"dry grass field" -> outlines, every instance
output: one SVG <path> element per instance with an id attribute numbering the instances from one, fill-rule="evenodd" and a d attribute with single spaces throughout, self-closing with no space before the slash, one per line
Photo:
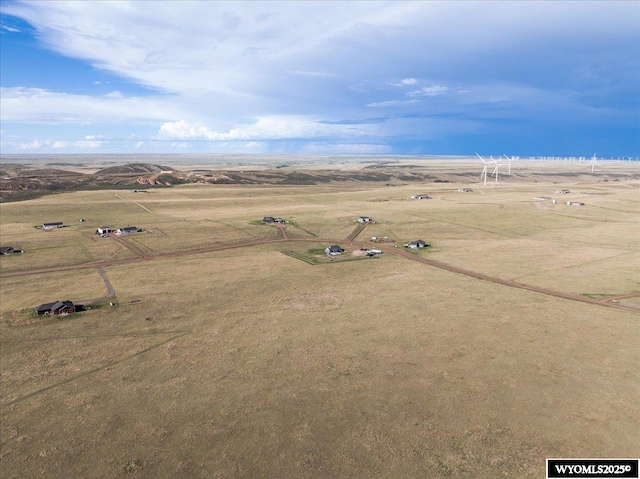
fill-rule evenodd
<path id="1" fill-rule="evenodd" d="M 640 448 L 639 365 L 640 257 L 640 183 L 637 165 L 612 164 L 607 171 L 587 178 L 570 174 L 581 165 L 520 163 L 498 185 L 456 181 L 456 175 L 481 170 L 474 163 L 454 162 L 450 182 L 388 186 L 378 183 L 288 187 L 188 185 L 137 195 L 111 191 L 67 193 L 1 206 L 0 236 L 3 244 L 24 247 L 25 254 L 0 257 L 1 477 L 6 478 L 133 477 L 166 478 L 447 478 L 544 477 L 545 457 L 637 457 Z M 414 255 L 493 277 L 594 299 L 621 298 L 609 305 L 590 304 L 493 283 L 439 269 L 392 253 L 406 242 L 421 238 L 433 246 Z M 87 311 L 63 317 L 34 318 L 32 306 L 57 299 L 82 300 L 104 296 L 107 291 L 96 267 L 103 266 L 118 296 Z M 92 234 L 101 225 L 142 227 L 146 232 L 122 238 L 145 253 L 143 258 L 120 242 Z M 310 264 L 282 252 L 308 255 L 335 242 L 349 251 L 340 258 Z M 377 258 L 352 257 L 373 236 L 389 236 L 395 241 Z M 279 229 L 258 223 L 263 216 L 285 217 L 288 241 L 280 241 Z M 357 215 L 370 215 L 376 222 L 366 227 L 352 244 L 344 239 L 357 227 Z M 68 228 L 46 232 L 33 227 L 46 221 L 64 221 Z M 546 182 L 526 176 L 532 168 L 550 173 Z M 39 273 L 35 270 L 77 264 L 79 269 Z M 447 164 L 435 162 L 419 168 L 446 171 Z M 557 204 L 533 199 L 539 195 L 559 198 Z M 425 192 L 431 200 L 410 200 L 412 194 Z M 585 202 L 583 207 L 566 206 L 566 200 Z M 561 187 L 573 191 L 567 196 L 554 195 Z M 473 193 L 458 193 L 459 187 L 472 187 Z M 190 254 L 173 254 L 197 249 L 208 250 Z"/>

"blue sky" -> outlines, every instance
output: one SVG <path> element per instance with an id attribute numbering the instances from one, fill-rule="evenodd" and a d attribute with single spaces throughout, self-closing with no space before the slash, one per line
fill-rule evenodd
<path id="1" fill-rule="evenodd" d="M 1 153 L 269 153 L 328 154 L 506 154 L 511 155 L 640 156 L 640 1 L 484 2 L 248 2 L 2 1 L 0 25 Z"/>

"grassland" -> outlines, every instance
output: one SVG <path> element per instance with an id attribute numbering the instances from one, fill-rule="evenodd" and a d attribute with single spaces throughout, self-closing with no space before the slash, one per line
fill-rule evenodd
<path id="1" fill-rule="evenodd" d="M 476 272 L 584 297 L 604 298 L 628 295 L 617 304 L 638 308 L 640 225 L 640 181 L 605 182 L 553 175 L 547 183 L 528 181 L 524 167 L 519 176 L 488 187 L 466 182 L 392 186 L 365 184 L 284 187 L 185 185 L 140 196 L 105 190 L 62 194 L 2 206 L 0 228 L 2 244 L 23 246 L 25 254 L 0 257 L 1 468 L 3 477 L 229 477 L 436 477 L 543 477 L 546 457 L 636 457 L 640 444 L 638 313 L 578 302 L 488 282 L 442 270 L 392 254 L 396 246 L 420 238 L 433 245 L 415 255 Z M 25 308 L 56 299 L 86 299 L 107 294 L 95 267 L 102 264 L 118 294 L 113 304 L 61 318 L 37 319 Z M 94 238 L 93 231 L 101 224 L 144 227 L 145 233 L 124 237 L 147 254 L 144 259 L 111 238 Z M 350 256 L 373 236 L 389 236 L 395 240 L 381 257 L 361 259 Z M 280 216 L 297 224 L 285 226 L 291 241 L 247 244 L 281 237 L 276 227 L 258 224 L 262 216 Z M 532 200 L 562 188 L 571 189 L 570 200 L 586 202 L 583 208 Z M 85 263 L 83 269 L 16 276 L 22 270 Z M 322 258 L 321 249 L 336 242 L 348 250 L 340 262 Z M 344 240 L 355 228 L 358 214 L 374 218 L 352 244 Z M 46 221 L 63 221 L 73 227 L 47 232 L 32 227 Z M 236 244 L 247 246 L 175 256 L 171 253 Z M 314 265 L 281 253 L 288 251 L 313 259 Z M 414 193 L 428 192 L 433 200 L 409 200 Z M 455 190 L 469 185 L 476 191 L 466 195 Z"/>

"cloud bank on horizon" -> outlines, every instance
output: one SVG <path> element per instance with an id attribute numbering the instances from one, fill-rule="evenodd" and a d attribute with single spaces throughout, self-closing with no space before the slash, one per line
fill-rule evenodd
<path id="1" fill-rule="evenodd" d="M 640 3 L 623 1 L 549 2 L 128 2 L 57 2 L 5 1 L 1 12 L 1 150 L 3 154 L 84 152 L 315 153 L 471 154 L 475 151 L 527 155 L 639 155 L 640 144 Z"/>

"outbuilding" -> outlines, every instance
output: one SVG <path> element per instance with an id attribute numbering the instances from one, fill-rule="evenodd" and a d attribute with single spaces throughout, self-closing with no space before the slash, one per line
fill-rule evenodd
<path id="1" fill-rule="evenodd" d="M 63 222 L 53 222 L 49 223 L 45 223 L 43 224 L 43 228 L 44 230 L 48 230 L 58 228 L 62 228 L 63 226 Z"/>
<path id="2" fill-rule="evenodd" d="M 404 244 L 404 247 L 414 249 L 422 248 L 430 246 L 430 244 L 420 239 L 415 241 Z"/>
<path id="3" fill-rule="evenodd" d="M 56 302 L 43 304 L 36 307 L 35 309 L 37 316 L 44 315 L 56 315 L 67 314 L 76 312 L 76 308 L 72 301 L 57 301 Z"/>
<path id="4" fill-rule="evenodd" d="M 101 226 L 96 230 L 96 234 L 100 235 L 104 235 L 110 233 L 111 233 L 114 231 L 112 227 L 108 226 Z"/>
<path id="5" fill-rule="evenodd" d="M 116 232 L 116 234 L 120 235 L 124 235 L 129 234 L 141 232 L 142 230 L 134 226 L 127 226 L 129 227 L 119 228 Z"/>
<path id="6" fill-rule="evenodd" d="M 359 216 L 358 218 L 358 222 L 363 223 L 373 222 L 372 221 L 372 219 L 370 217 L 366 216 Z"/>
<path id="7" fill-rule="evenodd" d="M 430 197 L 426 194 L 416 194 L 411 196 L 411 199 L 420 199 L 418 200 L 426 199 L 430 199 Z"/>

